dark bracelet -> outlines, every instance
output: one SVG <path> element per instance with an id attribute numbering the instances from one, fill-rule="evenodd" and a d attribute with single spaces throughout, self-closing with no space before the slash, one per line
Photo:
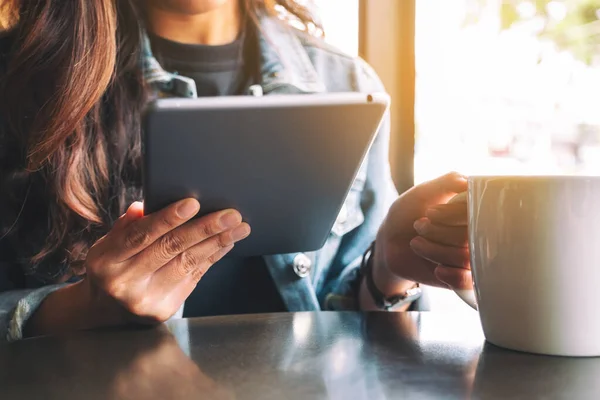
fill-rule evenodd
<path id="1" fill-rule="evenodd" d="M 375 248 L 375 242 L 372 242 L 363 255 L 360 270 L 361 275 L 364 277 L 367 289 L 373 299 L 376 306 L 387 311 L 391 311 L 402 306 L 415 301 L 421 297 L 422 291 L 419 284 L 417 283 L 411 288 L 407 290 L 404 294 L 387 297 L 376 286 L 373 277 L 373 272 L 372 261 Z"/>

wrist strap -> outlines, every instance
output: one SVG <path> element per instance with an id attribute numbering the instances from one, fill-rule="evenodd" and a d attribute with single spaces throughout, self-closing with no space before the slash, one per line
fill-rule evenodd
<path id="1" fill-rule="evenodd" d="M 373 272 L 372 261 L 375 248 L 375 242 L 372 242 L 363 255 L 360 269 L 361 273 L 365 280 L 366 286 L 377 307 L 389 311 L 416 300 L 421 296 L 422 292 L 419 283 L 417 283 L 403 294 L 387 297 L 376 287 L 373 277 Z"/>

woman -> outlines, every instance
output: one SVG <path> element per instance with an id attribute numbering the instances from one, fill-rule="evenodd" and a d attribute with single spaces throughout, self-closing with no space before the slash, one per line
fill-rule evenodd
<path id="1" fill-rule="evenodd" d="M 153 215 L 143 216 L 140 187 L 140 111 L 152 96 L 194 96 L 243 95 L 260 86 L 265 95 L 276 93 L 315 93 L 329 91 L 379 91 L 384 89 L 372 70 L 361 61 L 342 54 L 318 38 L 319 27 L 307 9 L 290 0 L 81 0 L 73 2 L 58 0 L 14 0 L 3 6 L 7 29 L 0 42 L 0 334 L 10 340 L 100 326 L 160 322 L 180 314 L 184 301 L 187 316 L 235 313 L 335 309 L 375 309 L 386 306 L 394 295 L 396 310 L 409 308 L 418 281 L 429 285 L 459 287 L 470 286 L 463 205 L 443 205 L 451 196 L 465 189 L 465 180 L 454 173 L 414 188 L 398 198 L 391 182 L 388 161 L 389 121 L 383 125 L 345 203 L 347 215 L 339 217 L 324 248 L 315 254 L 294 254 L 242 260 L 223 260 L 207 271 L 251 231 L 237 211 L 227 210 L 192 221 L 200 206 L 195 199 L 185 199 Z M 365 268 L 358 270 L 365 251 Z M 377 235 L 372 251 L 366 251 Z"/>

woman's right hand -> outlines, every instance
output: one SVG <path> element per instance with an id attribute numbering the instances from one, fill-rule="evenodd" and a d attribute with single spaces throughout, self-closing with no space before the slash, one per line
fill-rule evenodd
<path id="1" fill-rule="evenodd" d="M 125 214 L 116 222 L 111 231 L 90 249 L 86 262 L 86 277 L 83 283 L 92 310 L 97 310 L 111 318 L 100 325 L 113 325 L 132 322 L 151 323 L 164 322 L 176 313 L 207 270 L 231 250 L 236 242 L 246 238 L 250 233 L 250 226 L 243 222 L 240 214 L 234 210 L 226 210 L 191 220 L 199 212 L 200 204 L 194 199 L 186 199 L 148 216 L 143 215 L 142 203 L 133 203 Z"/>
<path id="2" fill-rule="evenodd" d="M 185 199 L 148 216 L 143 215 L 142 203 L 133 203 L 125 214 L 116 222 L 111 231 L 92 246 L 86 260 L 86 275 L 83 280 L 50 293 L 27 320 L 25 326 L 18 324 L 11 328 L 10 338 L 60 334 L 69 331 L 135 323 L 155 324 L 165 321 L 176 313 L 208 269 L 232 249 L 235 243 L 249 235 L 250 229 L 236 210 L 226 210 L 214 213 L 192 220 L 201 208 L 197 200 Z"/>

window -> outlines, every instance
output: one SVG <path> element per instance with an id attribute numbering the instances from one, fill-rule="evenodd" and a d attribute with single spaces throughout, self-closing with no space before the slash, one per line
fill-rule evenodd
<path id="1" fill-rule="evenodd" d="M 600 65 L 597 54 L 600 43 L 600 0 L 546 0 L 526 1 L 498 0 L 417 0 L 416 59 L 417 64 L 415 178 L 417 183 L 439 175 L 451 169 L 470 174 L 581 174 L 596 175 L 600 172 Z"/>
<path id="2" fill-rule="evenodd" d="M 333 45 L 350 55 L 356 56 L 358 53 L 358 45 L 359 37 L 358 33 L 359 27 L 359 5 L 358 0 L 313 0 L 317 8 L 317 13 L 321 19 L 326 33 L 326 40 Z"/>

